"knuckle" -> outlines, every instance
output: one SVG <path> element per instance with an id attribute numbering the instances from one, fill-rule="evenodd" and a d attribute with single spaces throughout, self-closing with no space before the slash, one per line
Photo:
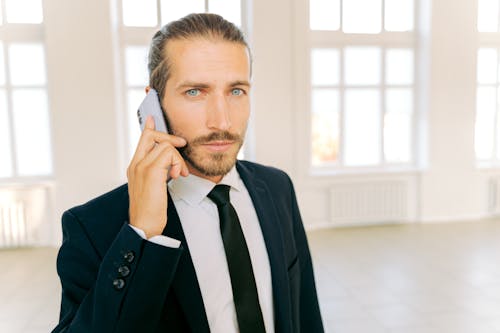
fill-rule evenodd
<path id="1" fill-rule="evenodd" d="M 134 169 L 135 172 L 139 173 L 143 173 L 145 171 L 146 167 L 144 162 L 142 161 L 138 163 L 137 164 Z"/>
<path id="2" fill-rule="evenodd" d="M 147 140 L 151 139 L 153 136 L 153 130 L 148 128 L 145 128 L 142 134 L 142 137 Z"/>
<path id="3" fill-rule="evenodd" d="M 127 177 L 129 177 L 130 178 L 135 172 L 137 165 L 134 163 L 132 163 L 128 166 L 127 171 Z"/>

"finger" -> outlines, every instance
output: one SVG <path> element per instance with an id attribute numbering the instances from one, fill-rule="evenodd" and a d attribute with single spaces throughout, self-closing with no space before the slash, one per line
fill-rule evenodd
<path id="1" fill-rule="evenodd" d="M 187 141 L 183 138 L 182 137 L 158 131 L 153 130 L 149 130 L 143 135 L 146 136 L 148 140 L 149 139 L 153 140 L 154 142 L 159 143 L 166 141 L 170 142 L 173 146 L 177 147 L 181 147 L 185 145 L 186 145 Z"/>
<path id="2" fill-rule="evenodd" d="M 176 179 L 180 176 L 182 167 L 179 163 L 175 164 L 172 164 L 170 169 L 169 172 L 169 176 L 174 179 Z"/>
<path id="3" fill-rule="evenodd" d="M 189 170 L 186 162 L 183 158 L 183 161 L 181 170 L 180 174 L 185 177 L 187 177 L 189 174 Z"/>
<path id="4" fill-rule="evenodd" d="M 187 171 L 187 167 L 185 163 L 185 162 L 180 155 L 172 155 L 171 158 L 171 167 L 169 171 L 169 176 L 174 179 L 176 179 L 181 175 L 183 175 L 183 170 L 186 169 Z M 183 176 L 187 176 L 187 173 L 186 175 Z"/>
<path id="5" fill-rule="evenodd" d="M 154 130 L 155 128 L 155 126 L 154 117 L 150 115 L 149 114 L 146 118 L 145 129 L 150 129 Z"/>
<path id="6" fill-rule="evenodd" d="M 175 166 L 174 171 L 179 170 L 179 174 L 183 169 L 187 169 L 186 163 L 176 148 L 171 145 L 167 142 L 163 142 L 155 147 L 139 162 L 142 167 L 151 167 L 156 163 L 156 167 L 168 170 Z"/>
<path id="7" fill-rule="evenodd" d="M 156 157 L 149 164 L 145 164 L 145 160 L 140 162 L 140 167 L 150 170 L 154 174 L 160 175 L 166 178 L 167 182 L 171 178 L 175 179 L 179 177 L 182 169 L 185 165 L 184 161 L 176 149 L 171 147 L 167 147 L 162 149 L 160 154 L 156 154 L 156 150 L 160 150 L 155 148 L 154 153 L 153 152 L 147 156 L 147 160 L 153 159 L 153 155 Z"/>
<path id="8" fill-rule="evenodd" d="M 170 180 L 171 178 L 176 179 L 180 176 L 186 177 L 189 175 L 189 171 L 185 162 L 184 163 L 178 164 L 172 164 L 172 165 L 169 171 L 169 172 L 168 176 Z"/>
<path id="9" fill-rule="evenodd" d="M 148 128 L 145 128 L 140 138 L 135 152 L 130 165 L 134 165 L 140 161 L 158 144 L 166 142 L 175 147 L 181 147 L 186 145 L 186 140 L 180 137 L 173 135 L 171 135 Z"/>
<path id="10" fill-rule="evenodd" d="M 162 154 L 165 154 L 171 151 L 177 152 L 176 148 L 171 145 L 171 144 L 167 142 L 163 142 L 159 144 L 155 144 L 155 145 L 144 157 L 139 163 L 143 166 L 148 166 L 154 163 L 157 158 Z"/>

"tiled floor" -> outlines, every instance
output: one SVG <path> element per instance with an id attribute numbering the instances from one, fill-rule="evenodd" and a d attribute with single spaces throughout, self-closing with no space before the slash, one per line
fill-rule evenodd
<path id="1" fill-rule="evenodd" d="M 308 233 L 315 263 L 320 302 L 327 331 L 337 333 L 465 333 L 500 332 L 500 220 L 479 222 L 430 225 L 390 226 L 325 230 Z M 60 289 L 55 270 L 56 248 L 0 250 L 0 333 L 46 333 L 56 324 L 58 313 Z"/>
<path id="2" fill-rule="evenodd" d="M 310 241 L 316 267 L 320 302 L 327 331 L 342 333 L 376 333 L 380 332 L 423 333 L 463 333 L 500 332 L 500 220 L 479 222 L 429 225 L 393 226 L 365 228 L 339 229 L 310 233 Z"/>

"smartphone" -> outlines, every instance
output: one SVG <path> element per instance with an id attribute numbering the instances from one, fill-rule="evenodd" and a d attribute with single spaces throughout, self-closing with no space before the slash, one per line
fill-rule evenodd
<path id="1" fill-rule="evenodd" d="M 137 115 L 141 131 L 144 130 L 146 120 L 148 116 L 152 116 L 154 118 L 155 126 L 155 130 L 164 132 L 168 134 L 168 129 L 166 119 L 161 107 L 160 100 L 156 90 L 151 88 L 146 96 L 138 108 Z"/>

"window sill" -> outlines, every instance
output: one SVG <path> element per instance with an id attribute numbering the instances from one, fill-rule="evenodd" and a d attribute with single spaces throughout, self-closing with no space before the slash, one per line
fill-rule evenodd
<path id="1" fill-rule="evenodd" d="M 0 189 L 5 188 L 23 188 L 37 186 L 44 186 L 49 187 L 54 186 L 55 182 L 55 178 L 52 176 L 45 176 L 41 177 L 27 177 L 5 178 L 0 178 Z"/>
<path id="2" fill-rule="evenodd" d="M 340 176 L 363 175 L 378 175 L 401 174 L 416 174 L 422 172 L 422 168 L 417 167 L 413 166 L 387 166 L 385 167 L 363 167 L 341 168 L 325 168 L 311 167 L 309 170 L 309 175 L 316 178 L 329 176 L 331 177 Z"/>

